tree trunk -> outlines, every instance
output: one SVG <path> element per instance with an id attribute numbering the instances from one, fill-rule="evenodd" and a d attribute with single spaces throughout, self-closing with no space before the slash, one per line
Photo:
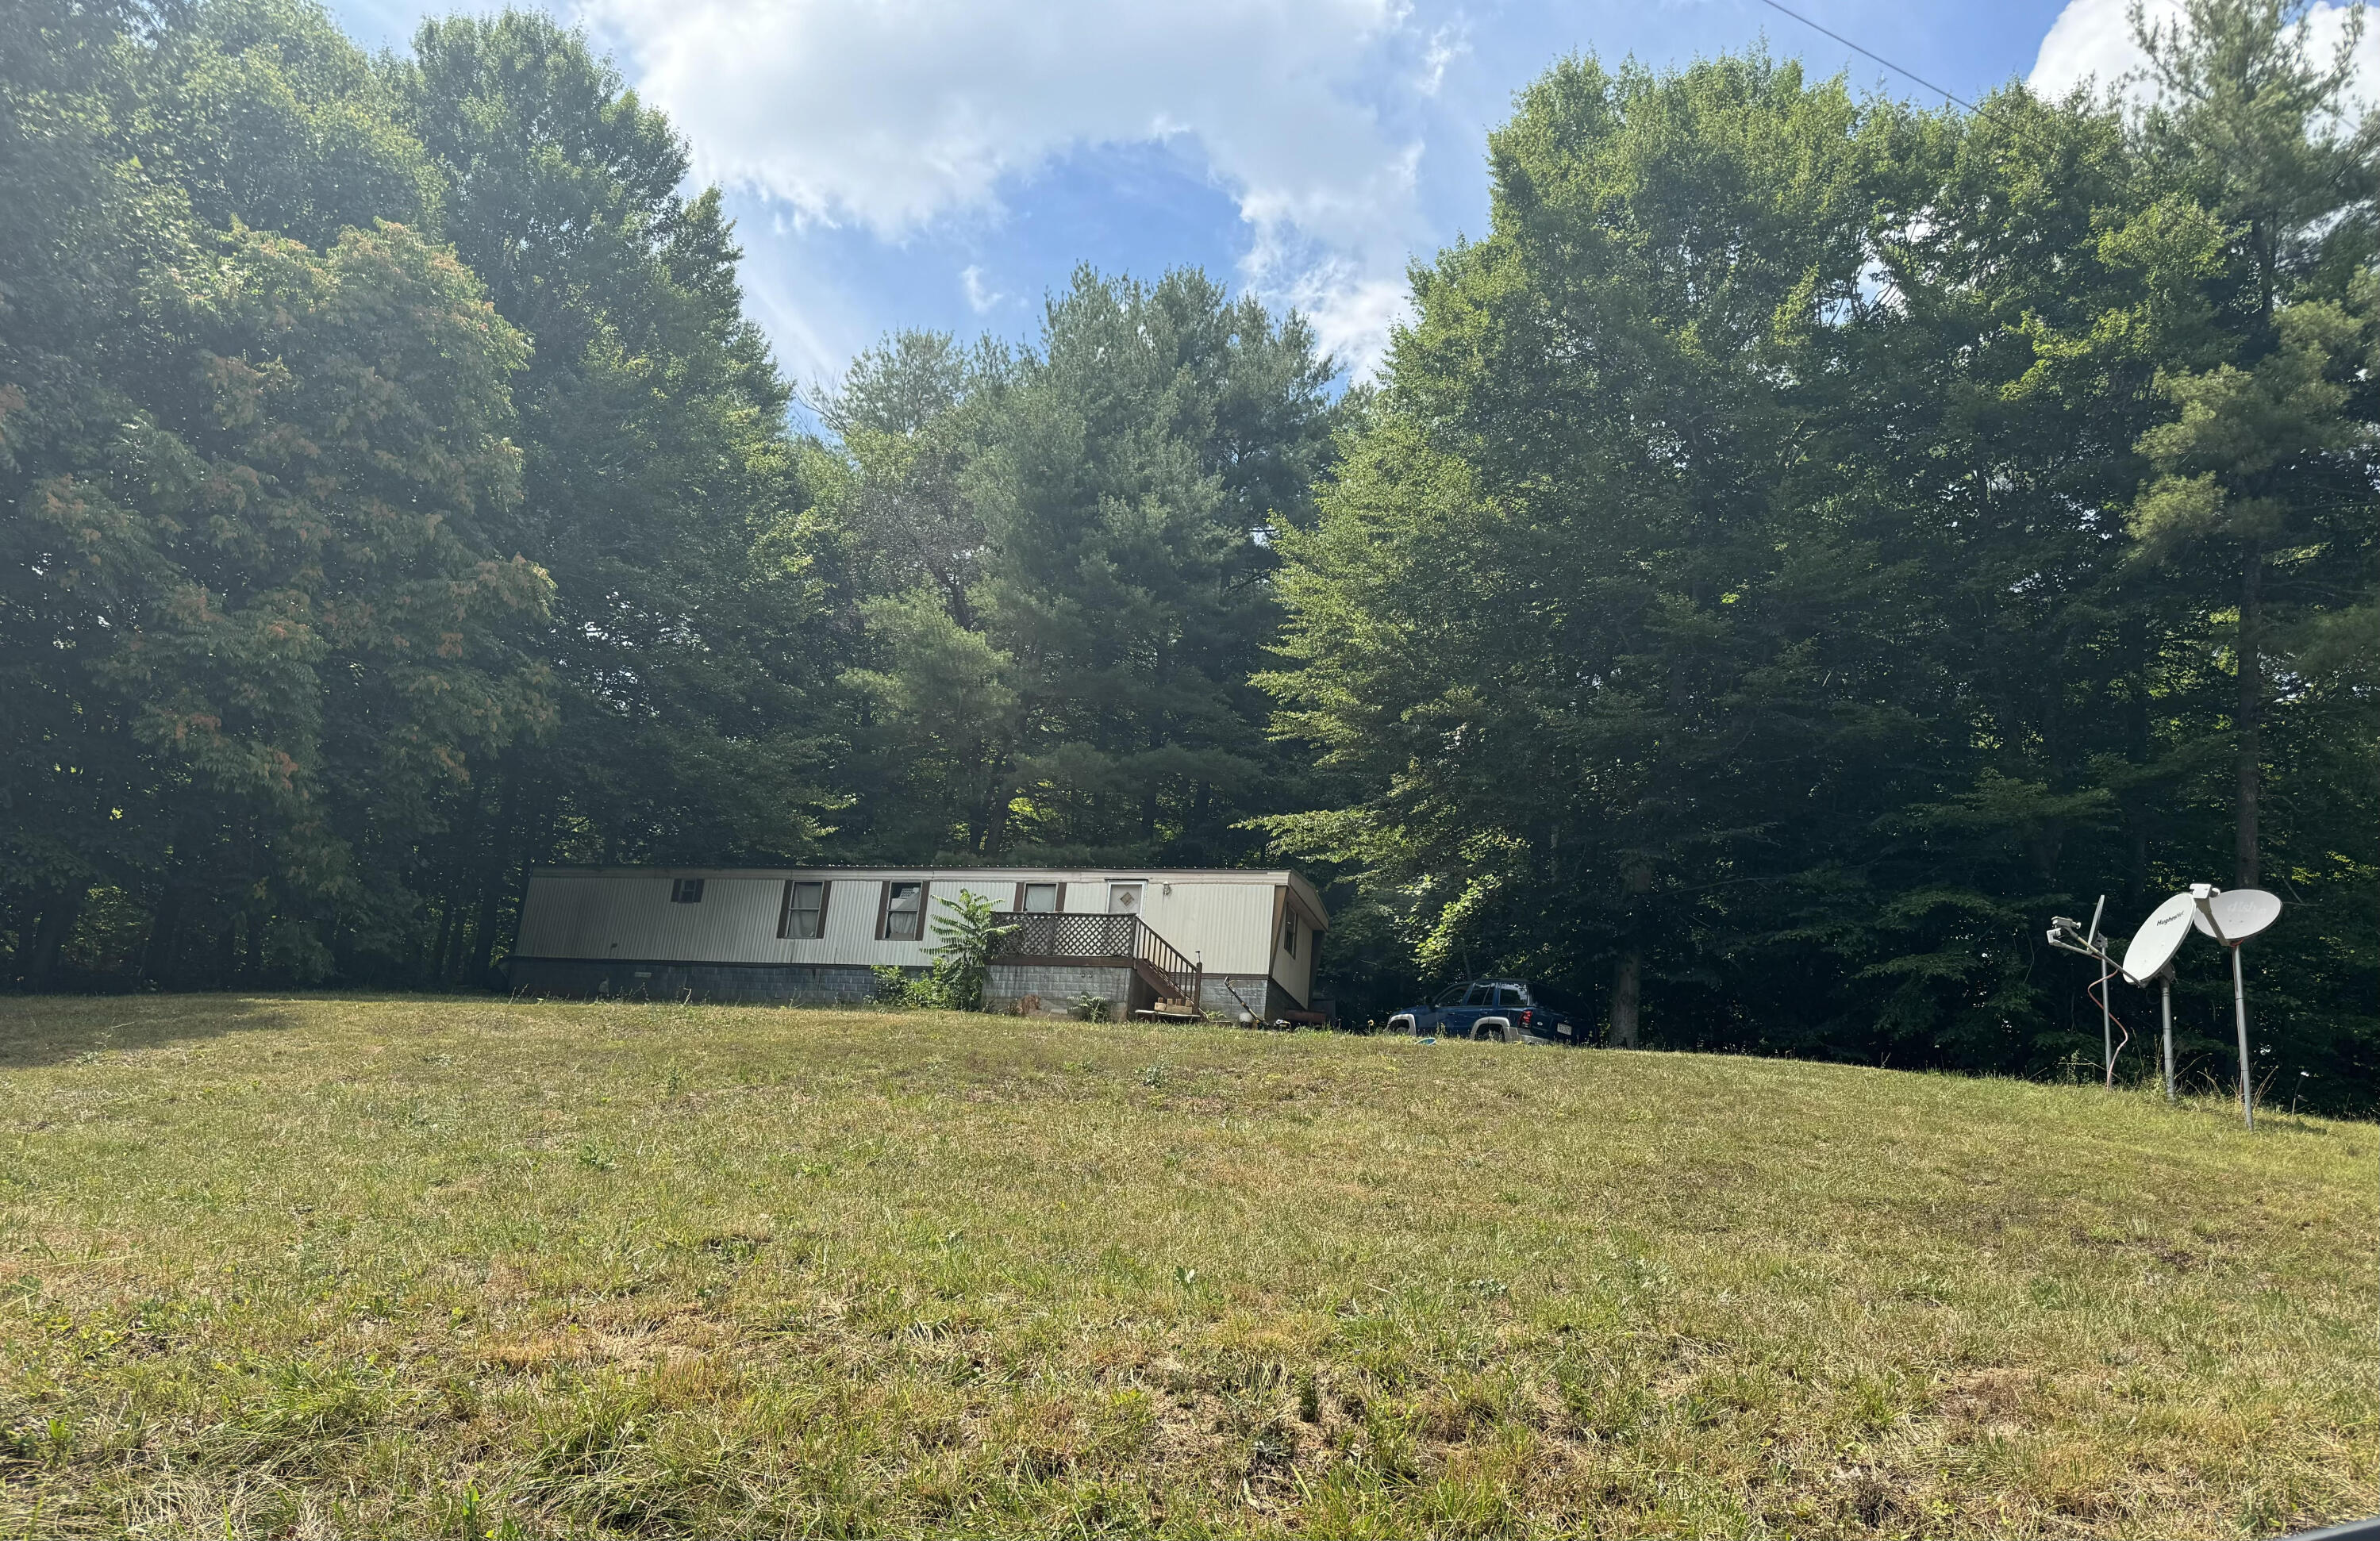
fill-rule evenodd
<path id="1" fill-rule="evenodd" d="M 1158 784 L 1153 781 L 1145 788 L 1141 816 L 1141 837 L 1145 847 L 1154 845 L 1160 802 Z M 1147 734 L 1147 747 L 1153 753 L 1164 747 L 1164 727 L 1161 713 L 1149 724 Z M 1160 668 L 1159 681 L 1161 689 L 1170 671 Z"/>
<path id="2" fill-rule="evenodd" d="M 979 856 L 993 857 L 1004 847 L 1005 834 L 1014 793 L 1007 785 L 1008 758 L 1005 751 L 988 747 L 973 758 L 985 768 L 986 779 L 969 822 L 971 847 Z"/>
<path id="3" fill-rule="evenodd" d="M 549 799 L 542 812 L 527 811 L 516 827 L 515 844 L 515 866 L 509 880 L 513 897 L 513 929 L 507 946 L 508 958 L 518 952 L 521 922 L 525 915 L 528 876 L 533 858 L 549 846 L 553 807 Z"/>
<path id="4" fill-rule="evenodd" d="M 441 923 L 431 958 L 429 970 L 432 985 L 443 983 L 447 958 L 454 931 L 457 904 L 451 894 L 442 895 Z"/>
<path id="5" fill-rule="evenodd" d="M 495 860 L 482 875 L 480 898 L 469 946 L 466 953 L 464 981 L 474 986 L 484 984 L 491 966 L 496 917 L 505 869 L 501 846 L 492 849 Z"/>
<path id="6" fill-rule="evenodd" d="M 1609 1047 L 1621 1049 L 1634 1049 L 1640 1046 L 1639 1006 L 1643 956 L 1641 948 L 1631 945 L 1621 955 L 1616 969 L 1610 1004 Z"/>
<path id="7" fill-rule="evenodd" d="M 469 879 L 477 865 L 470 857 L 480 849 L 487 819 L 483 804 L 483 787 L 475 781 L 467 785 L 457 819 L 452 828 L 455 838 L 443 889 L 446 920 L 437 966 L 438 983 L 456 983 L 462 972 L 469 927 L 469 910 L 473 895 Z"/>
<path id="8" fill-rule="evenodd" d="M 229 989 L 236 982 L 237 965 L 237 911 L 226 915 L 213 940 L 213 969 L 208 984 L 210 989 Z"/>
<path id="9" fill-rule="evenodd" d="M 79 885 L 67 888 L 47 888 L 42 891 L 39 915 L 33 926 L 31 943 L 22 974 L 28 988 L 38 990 L 48 988 L 53 981 L 60 951 L 77 924 L 88 890 Z"/>
<path id="10" fill-rule="evenodd" d="M 1650 892 L 1651 880 L 1649 867 L 1641 860 L 1631 860 L 1623 870 L 1623 892 L 1625 896 L 1624 945 L 1616 968 L 1610 1003 L 1609 1045 L 1614 1048 L 1633 1049 L 1640 1046 L 1640 1000 L 1644 956 L 1643 935 L 1643 896 Z"/>
<path id="11" fill-rule="evenodd" d="M 498 825 L 487 841 L 488 863 L 483 875 L 480 907 L 469 960 L 471 983 L 484 983 L 491 966 L 497 909 L 501 893 L 511 867 L 510 855 L 518 839 L 519 776 L 515 769 L 506 767 Z"/>
<path id="12" fill-rule="evenodd" d="M 2237 651 L 2239 695 L 2237 716 L 2237 794 L 2235 888 L 2257 887 L 2260 866 L 2258 811 L 2261 774 L 2261 735 L 2263 698 L 2261 659 L 2261 583 L 2263 562 L 2261 547 L 2250 546 L 2242 584 Z"/>
<path id="13" fill-rule="evenodd" d="M 264 966 L 264 939 L 266 908 L 261 904 L 250 907 L 246 916 L 246 982 L 252 987 L 261 984 Z"/>
<path id="14" fill-rule="evenodd" d="M 2144 618 L 2136 615 L 2125 625 L 2124 636 L 2129 673 L 2124 719 L 2127 758 L 2133 766 L 2145 766 L 2150 758 L 2149 671 L 2148 627 Z M 2148 799 L 2135 795 L 2126 798 L 2124 817 L 2128 829 L 2127 908 L 2138 908 L 2149 893 Z"/>
<path id="15" fill-rule="evenodd" d="M 188 892 L 185 887 L 169 883 L 161 896 L 145 946 L 140 970 L 142 978 L 171 989 L 179 976 L 176 966 L 180 927 Z"/>
<path id="16" fill-rule="evenodd" d="M 468 891 L 459 884 L 449 890 L 446 905 L 455 918 L 448 950 L 441 962 L 441 983 L 451 984 L 459 981 L 468 928 Z"/>

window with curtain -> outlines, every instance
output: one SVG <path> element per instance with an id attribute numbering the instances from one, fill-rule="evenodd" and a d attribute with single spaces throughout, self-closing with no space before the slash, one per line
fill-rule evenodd
<path id="1" fill-rule="evenodd" d="M 790 940 L 816 940 L 822 936 L 827 888 L 826 882 L 789 880 L 786 886 L 783 914 L 781 920 L 780 936 Z"/>
<path id="2" fill-rule="evenodd" d="M 925 885 L 921 882 L 888 882 L 882 935 L 883 940 L 921 940 L 923 933 Z"/>

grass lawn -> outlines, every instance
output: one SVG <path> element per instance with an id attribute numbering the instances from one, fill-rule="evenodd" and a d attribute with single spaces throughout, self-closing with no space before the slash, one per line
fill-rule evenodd
<path id="1" fill-rule="evenodd" d="M 1220 1531 L 1404 1534 L 2247 1535 L 2380 1511 L 2374 1284 L 2375 1129 L 2276 1114 L 2252 1137 L 2228 1104 L 1767 1061 L 924 1015 L 391 999 L 201 997 L 0 1001 L 0 1535 Z"/>

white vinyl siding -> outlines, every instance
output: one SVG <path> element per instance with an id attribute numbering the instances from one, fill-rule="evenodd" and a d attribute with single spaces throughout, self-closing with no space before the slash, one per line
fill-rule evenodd
<path id="1" fill-rule="evenodd" d="M 726 962 L 781 956 L 782 945 L 775 937 L 783 890 L 782 880 L 713 876 L 706 878 L 701 903 L 673 903 L 673 880 L 667 877 L 625 879 L 540 874 L 532 880 L 529 903 L 517 946 L 523 955 L 638 960 Z"/>
<path id="2" fill-rule="evenodd" d="M 1151 881 L 1146 893 L 1143 917 L 1151 929 L 1211 974 L 1264 975 L 1269 969 L 1272 948 L 1274 880 L 1263 876 L 1255 881 L 1173 881 L 1168 893 L 1163 880 Z"/>
<path id="3" fill-rule="evenodd" d="M 1106 912 L 1113 882 L 1142 885 L 1141 915 L 1153 931 L 1213 975 L 1272 976 L 1300 999 L 1307 999 L 1319 910 L 1301 879 L 1281 871 L 1165 872 L 1161 870 L 1041 869 L 885 870 L 881 868 L 736 870 L 542 868 L 532 873 L 517 948 L 523 957 L 922 966 L 931 964 L 932 922 L 943 895 L 978 892 L 1002 909 L 1052 901 L 1064 913 Z M 920 885 L 917 939 L 892 940 L 880 928 L 888 917 L 887 883 Z M 808 904 L 788 892 L 788 885 L 817 884 L 823 901 L 818 935 L 805 937 L 795 924 L 795 912 L 808 916 Z M 1280 889 L 1286 885 L 1301 919 L 1295 959 L 1281 952 Z M 703 880 L 700 903 L 673 904 L 679 879 Z"/>

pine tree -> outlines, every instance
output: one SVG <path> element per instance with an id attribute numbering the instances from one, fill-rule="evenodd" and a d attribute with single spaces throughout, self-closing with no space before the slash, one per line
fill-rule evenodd
<path id="1" fill-rule="evenodd" d="M 2380 193 L 2380 116 L 2355 117 L 2349 94 L 2363 16 L 2355 10 L 2331 60 L 2311 57 L 2309 6 L 2301 0 L 2191 0 L 2181 18 L 2154 26 L 2136 17 L 2156 97 L 2140 125 L 2143 156 L 2167 183 L 2159 201 L 2115 237 L 2140 265 L 2154 299 L 2109 320 L 2147 333 L 2161 360 L 2155 388 L 2172 414 L 2140 440 L 2152 472 L 2133 510 L 2133 533 L 2143 559 L 2190 568 L 2203 588 L 2227 565 L 2234 629 L 2235 884 L 2256 887 L 2264 867 L 2260 816 L 2275 677 L 2288 666 L 2276 657 L 2275 622 L 2338 586 L 2368 554 L 2374 278 L 2375 191 Z"/>

